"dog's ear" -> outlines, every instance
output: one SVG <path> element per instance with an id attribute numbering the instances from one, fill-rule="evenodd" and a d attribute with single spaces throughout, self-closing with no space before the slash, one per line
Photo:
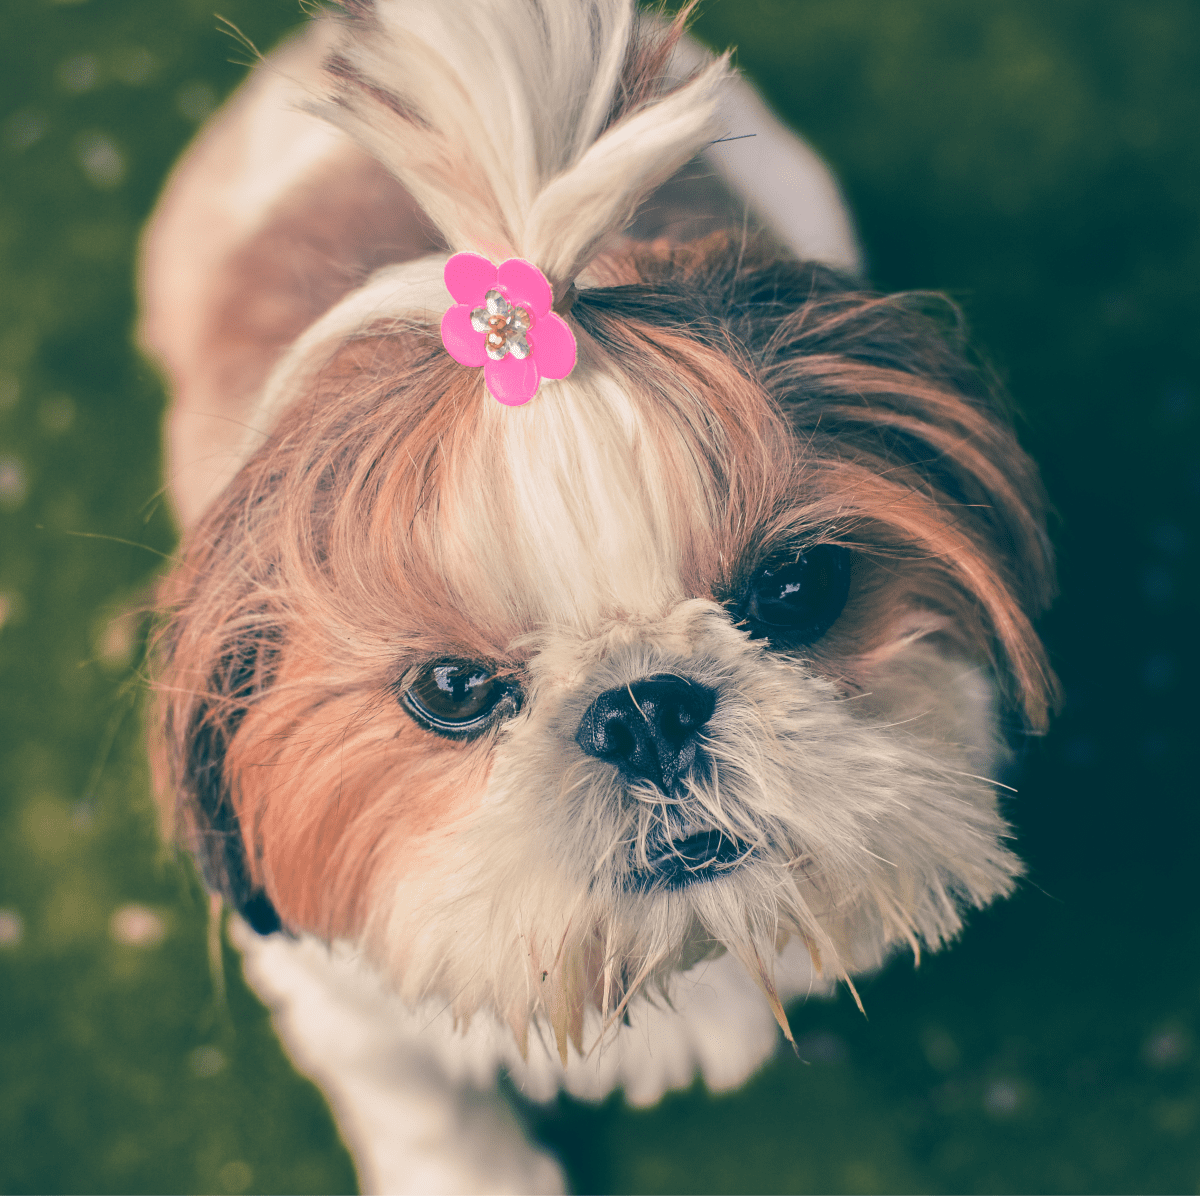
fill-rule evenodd
<path id="1" fill-rule="evenodd" d="M 315 91 L 320 93 L 323 61 L 335 26 L 321 19 L 274 51 L 204 128 L 173 170 L 141 242 L 139 268 L 142 315 L 138 335 L 141 346 L 163 371 L 175 399 L 165 429 L 169 491 L 182 526 L 192 526 L 233 474 L 251 405 L 279 354 L 311 323 L 380 266 L 424 255 L 441 244 L 406 191 L 379 163 L 345 136 L 305 109 Z"/>
<path id="2" fill-rule="evenodd" d="M 284 927 L 273 903 L 256 879 L 249 859 L 253 849 L 247 846 L 233 799 L 225 767 L 228 748 L 262 679 L 261 641 L 256 640 L 223 662 L 213 679 L 216 694 L 195 705 L 181 743 L 177 749 L 176 802 L 207 886 L 222 895 L 260 935 L 279 931 Z"/>

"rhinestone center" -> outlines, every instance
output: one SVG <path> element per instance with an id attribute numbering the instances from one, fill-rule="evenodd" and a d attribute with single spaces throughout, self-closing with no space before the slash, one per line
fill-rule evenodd
<path id="1" fill-rule="evenodd" d="M 519 359 L 525 359 L 531 351 L 525 335 L 533 324 L 533 318 L 527 309 L 514 305 L 497 289 L 491 289 L 485 295 L 485 306 L 471 311 L 471 326 L 478 332 L 484 333 L 486 353 L 490 359 L 498 361 L 510 354 Z"/>

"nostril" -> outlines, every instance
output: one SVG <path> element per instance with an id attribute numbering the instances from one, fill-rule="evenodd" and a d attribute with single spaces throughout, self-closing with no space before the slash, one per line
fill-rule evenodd
<path id="1" fill-rule="evenodd" d="M 687 736 L 696 731 L 711 718 L 715 705 L 710 692 L 708 696 L 689 694 L 685 701 L 673 709 L 664 713 L 664 733 Z"/>
<path id="2" fill-rule="evenodd" d="M 627 757 L 635 753 L 637 740 L 630 728 L 625 717 L 619 714 L 610 714 L 604 722 L 601 733 L 599 748 L 603 754 L 623 758 Z"/>

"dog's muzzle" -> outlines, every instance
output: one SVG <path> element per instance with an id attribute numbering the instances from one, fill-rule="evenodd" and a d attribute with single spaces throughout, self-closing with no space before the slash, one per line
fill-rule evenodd
<path id="1" fill-rule="evenodd" d="M 586 754 L 616 766 L 628 782 L 653 784 L 665 797 L 682 797 L 688 777 L 705 767 L 699 739 L 716 706 L 717 692 L 683 676 L 657 675 L 600 693 L 586 711 L 576 732 L 576 741 Z M 750 853 L 749 848 L 726 832 L 692 822 L 678 804 L 665 804 L 656 818 L 645 847 L 645 864 L 633 867 L 631 885 L 635 891 L 657 887 L 675 889 L 707 880 L 734 867 Z"/>

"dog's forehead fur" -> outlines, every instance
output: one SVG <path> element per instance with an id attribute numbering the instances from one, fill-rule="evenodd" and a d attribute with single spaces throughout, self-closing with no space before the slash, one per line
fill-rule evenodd
<path id="1" fill-rule="evenodd" d="M 485 408 L 475 442 L 457 463 L 449 464 L 439 526 L 449 575 L 471 612 L 506 611 L 525 629 L 548 624 L 588 630 L 617 614 L 645 617 L 660 614 L 681 598 L 684 542 L 710 539 L 715 497 L 682 436 L 671 438 L 641 402 L 606 377 L 578 371 L 579 377 L 545 388 L 543 405 L 512 415 Z"/>
<path id="2" fill-rule="evenodd" d="M 752 383 L 715 354 L 692 354 L 693 362 L 661 363 L 655 378 L 638 381 L 584 365 L 571 379 L 545 387 L 543 404 L 510 414 L 484 405 L 472 440 L 444 470 L 438 512 L 439 548 L 452 586 L 472 614 L 502 614 L 523 630 L 559 625 L 589 635 L 605 621 L 657 619 L 689 595 L 709 595 L 720 564 L 741 552 L 722 514 L 729 503 L 728 475 L 767 477 L 763 443 L 746 435 L 750 418 L 763 427 L 772 425 L 767 403 Z M 710 403 L 717 392 L 723 404 Z"/>
<path id="3" fill-rule="evenodd" d="M 290 410 L 245 473 L 244 489 L 255 494 L 268 475 L 281 526 L 266 528 L 285 579 L 307 584 L 294 599 L 336 613 L 340 620 L 315 620 L 319 628 L 352 627 L 356 642 L 373 633 L 409 659 L 440 650 L 505 660 L 509 645 L 544 627 L 569 629 L 586 638 L 611 621 L 661 618 L 686 597 L 712 595 L 771 517 L 795 507 L 794 440 L 762 388 L 726 356 L 682 336 L 627 324 L 632 343 L 628 361 L 580 333 L 581 363 L 570 379 L 544 385 L 538 405 L 509 411 L 491 402 L 466 370 L 412 346 L 412 335 L 376 333 L 341 346 L 316 374 L 313 402 Z"/>

